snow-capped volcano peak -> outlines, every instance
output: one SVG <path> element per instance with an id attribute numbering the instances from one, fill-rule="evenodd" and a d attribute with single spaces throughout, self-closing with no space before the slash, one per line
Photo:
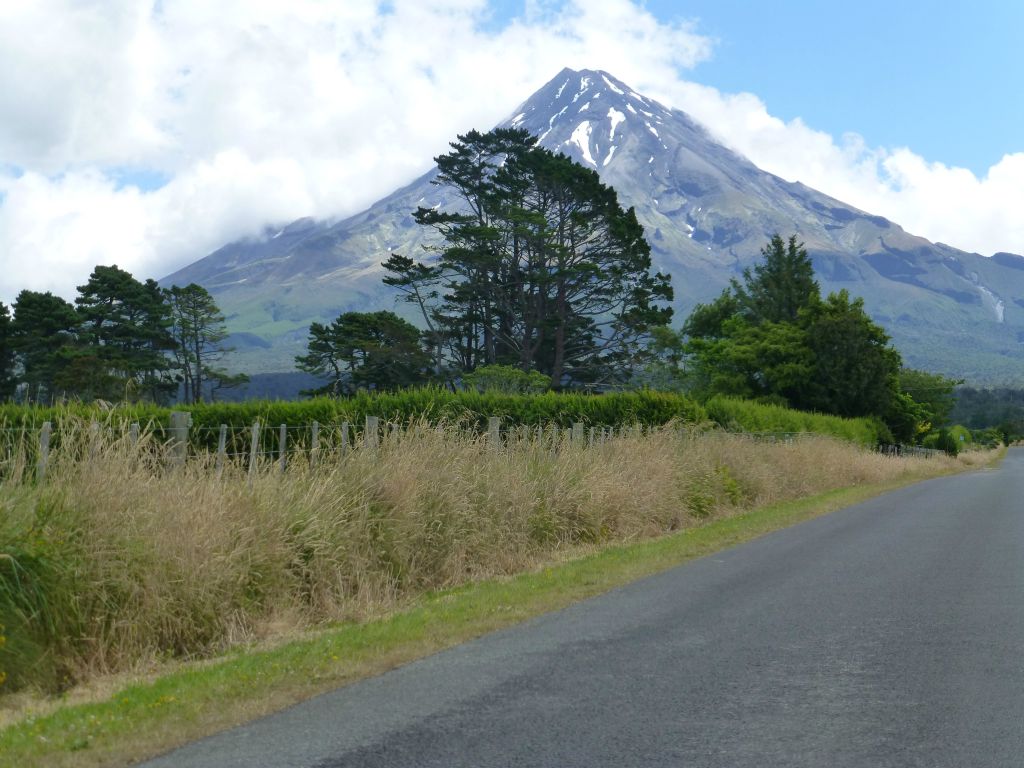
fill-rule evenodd
<path id="1" fill-rule="evenodd" d="M 681 112 L 675 111 L 634 91 L 630 87 L 603 71 L 565 69 L 517 109 L 504 125 L 523 128 L 537 136 L 541 145 L 554 151 L 560 151 L 593 168 L 602 169 L 612 163 L 623 142 L 630 142 L 633 135 L 647 135 L 654 143 L 650 151 L 669 149 L 660 136 L 666 121 L 683 121 L 688 129 L 696 132 L 701 130 Z"/>

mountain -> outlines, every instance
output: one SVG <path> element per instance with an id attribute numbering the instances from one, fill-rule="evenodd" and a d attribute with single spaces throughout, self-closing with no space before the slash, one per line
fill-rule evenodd
<path id="1" fill-rule="evenodd" d="M 707 301 L 760 257 L 760 249 L 774 232 L 799 235 L 811 256 L 823 291 L 844 289 L 864 298 L 867 311 L 888 330 L 909 365 L 968 379 L 974 383 L 1024 381 L 1021 353 L 1024 340 L 1024 257 L 1002 252 L 988 258 L 916 237 L 883 217 L 871 215 L 799 183 L 788 182 L 763 170 L 722 144 L 686 114 L 641 95 L 605 72 L 564 70 L 521 105 L 503 125 L 522 127 L 539 137 L 540 144 L 596 169 L 617 191 L 622 205 L 634 206 L 651 245 L 655 268 L 673 274 L 678 325 L 698 301 Z M 258 238 L 231 243 L 160 282 L 167 284 L 201 283 L 212 292 L 227 316 L 236 351 L 235 365 L 251 372 L 286 370 L 304 347 L 309 322 L 331 320 L 342 311 L 393 308 L 415 318 L 381 282 L 381 263 L 392 251 L 418 257 L 427 235 L 410 216 L 416 206 L 455 205 L 444 189 L 432 184 L 433 170 L 356 215 L 336 222 L 301 219 L 279 229 L 268 229 Z"/>

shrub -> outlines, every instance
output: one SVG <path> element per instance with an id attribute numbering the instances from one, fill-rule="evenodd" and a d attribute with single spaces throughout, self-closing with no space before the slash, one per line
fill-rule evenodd
<path id="1" fill-rule="evenodd" d="M 508 394 L 537 394 L 547 391 L 550 387 L 550 378 L 537 371 L 526 372 L 513 366 L 505 365 L 492 365 L 479 367 L 474 372 L 463 375 L 463 383 L 479 392 L 493 391 Z"/>

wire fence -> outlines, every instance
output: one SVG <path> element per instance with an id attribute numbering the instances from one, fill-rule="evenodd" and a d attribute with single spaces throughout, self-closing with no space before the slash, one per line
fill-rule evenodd
<path id="1" fill-rule="evenodd" d="M 684 434 L 692 428 L 684 424 L 597 426 L 576 422 L 572 426 L 507 424 L 498 416 L 488 418 L 485 431 L 452 424 L 430 424 L 424 421 L 403 424 L 368 415 L 363 423 L 268 424 L 257 420 L 250 425 L 193 426 L 189 412 L 174 411 L 167 424 L 133 422 L 124 424 L 94 422 L 64 425 L 57 431 L 48 420 L 37 429 L 28 427 L 0 427 L 0 482 L 13 480 L 45 482 L 56 450 L 61 452 L 63 461 L 96 462 L 106 453 L 133 454 L 146 459 L 153 470 L 178 468 L 195 461 L 221 473 L 229 463 L 247 472 L 250 478 L 273 467 L 282 473 L 295 463 L 314 468 L 321 461 L 340 460 L 354 451 L 381 451 L 429 430 L 477 441 L 482 449 L 495 450 L 527 444 L 553 451 L 592 448 L 614 439 L 649 437 L 668 430 Z M 776 443 L 805 439 L 814 433 L 802 432 L 732 432 L 752 440 Z M 914 446 L 884 445 L 877 448 L 884 455 L 930 457 L 941 455 L 941 451 Z"/>

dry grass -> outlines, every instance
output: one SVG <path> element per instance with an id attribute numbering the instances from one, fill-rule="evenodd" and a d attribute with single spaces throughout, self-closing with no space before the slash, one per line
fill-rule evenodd
<path id="1" fill-rule="evenodd" d="M 202 658 L 239 644 L 341 620 L 378 615 L 411 596 L 491 576 L 516 573 L 596 545 L 655 536 L 739 510 L 860 483 L 881 483 L 911 476 L 931 476 L 962 465 L 951 459 L 890 458 L 826 438 L 809 437 L 786 443 L 768 443 L 726 433 L 690 433 L 671 427 L 650 435 L 618 437 L 590 448 L 563 439 L 512 438 L 500 451 L 460 430 L 419 427 L 385 438 L 379 449 L 320 455 L 315 467 L 305 458 L 294 459 L 284 475 L 268 463 L 249 484 L 245 466 L 229 464 L 219 476 L 210 457 L 193 458 L 185 467 L 169 470 L 163 449 L 145 436 L 134 448 L 125 435 L 97 446 L 91 461 L 88 433 L 61 435 L 45 485 L 27 482 L 33 462 L 24 456 L 9 459 L 0 501 L 0 624 L 5 625 L 9 644 L 0 650 L 0 669 L 9 673 L 8 689 L 28 685 L 56 691 L 103 674 L 122 673 L 173 658 Z"/>

